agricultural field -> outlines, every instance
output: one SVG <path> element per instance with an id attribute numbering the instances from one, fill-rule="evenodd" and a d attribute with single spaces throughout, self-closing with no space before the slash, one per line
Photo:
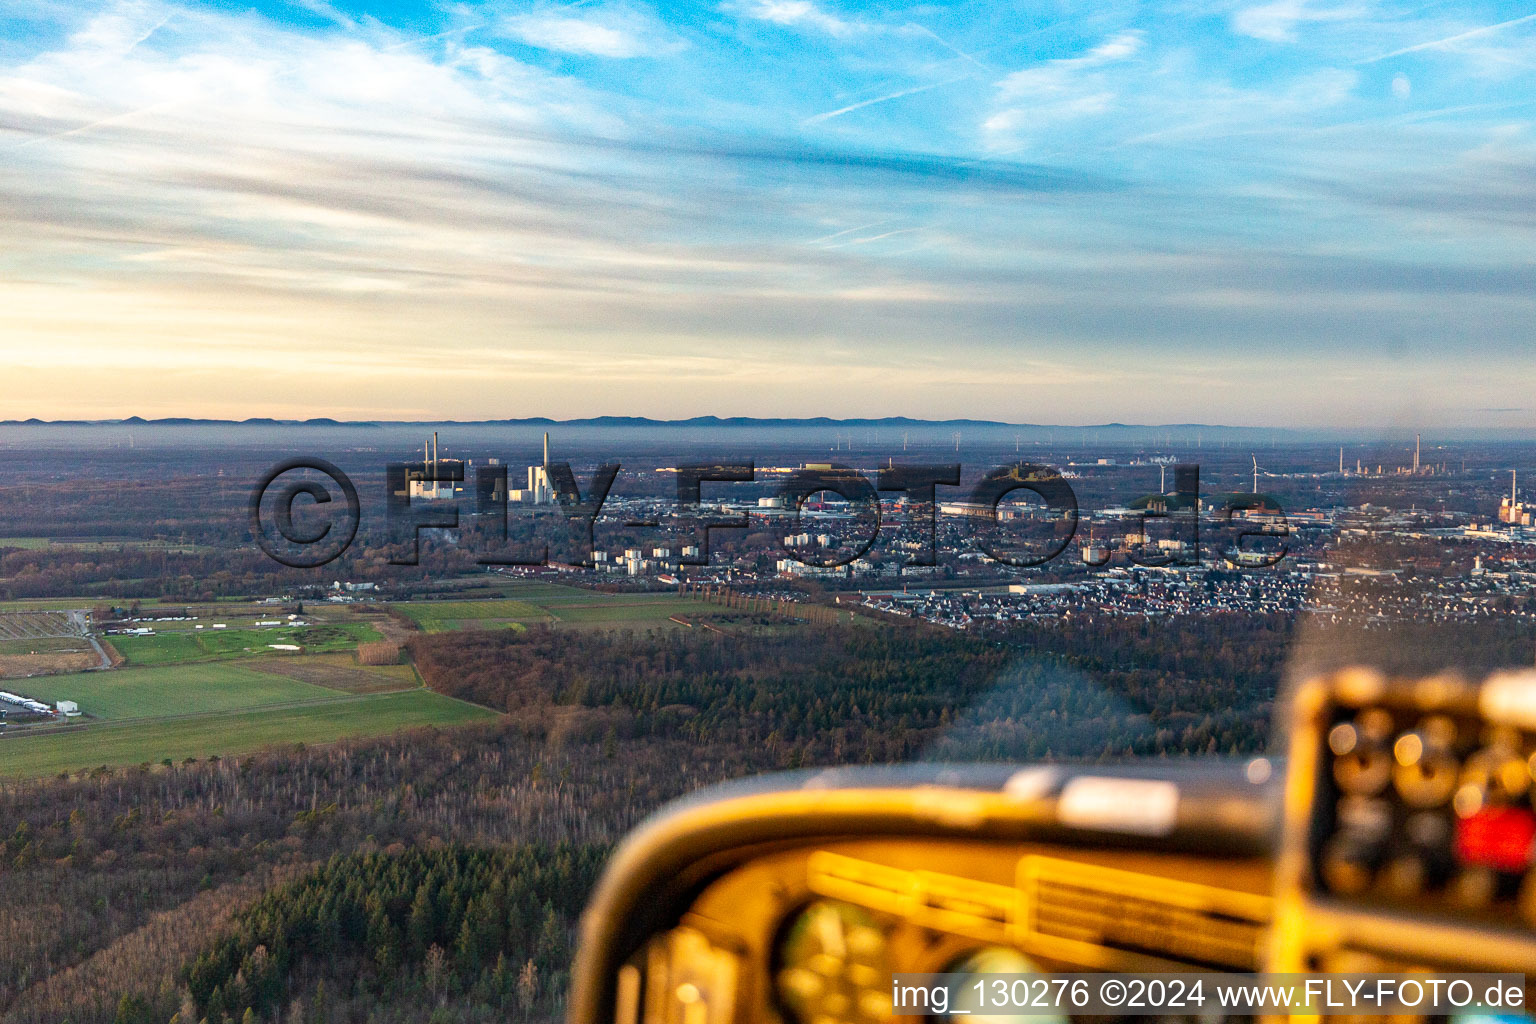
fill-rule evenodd
<path id="1" fill-rule="evenodd" d="M 457 629 L 498 628 L 529 622 L 553 621 L 551 615 L 541 608 L 531 603 L 519 600 L 478 600 L 474 601 L 441 601 L 417 602 L 397 605 L 397 609 L 412 619 L 426 632 L 443 632 Z"/>
<path id="2" fill-rule="evenodd" d="M 0 614 L 0 639 L 21 639 L 78 635 L 82 632 L 83 619 L 79 619 L 65 611 L 53 610 L 35 610 Z"/>
<path id="3" fill-rule="evenodd" d="M 204 714 L 280 704 L 290 704 L 340 699 L 339 692 L 278 675 L 260 672 L 236 664 L 218 663 L 211 664 L 124 669 L 31 679 L 22 687 L 28 696 L 51 703 L 61 700 L 74 700 L 91 718 L 118 721 Z"/>
<path id="4" fill-rule="evenodd" d="M 35 551 L 62 548 L 84 551 L 102 551 L 145 550 L 192 553 L 208 550 L 206 546 L 172 541 L 125 537 L 97 537 L 89 538 L 67 537 L 0 537 L 0 550 L 5 548 Z"/>
<path id="5" fill-rule="evenodd" d="M 351 655 L 335 653 L 254 660 L 248 666 L 254 671 L 276 674 L 319 686 L 351 693 L 376 693 L 419 687 L 421 682 L 412 666 L 405 664 L 374 666 L 359 666 Z"/>
<path id="6" fill-rule="evenodd" d="M 502 599 L 410 602 L 392 606 L 430 633 L 467 629 L 525 628 L 527 624 L 542 623 L 557 626 L 594 628 L 681 627 L 671 618 L 685 612 L 689 617 L 712 617 L 722 610 L 693 598 L 667 593 L 612 594 L 538 582 L 514 584 L 505 591 L 512 596 Z"/>
<path id="7" fill-rule="evenodd" d="M 192 662 L 280 655 L 290 653 L 271 647 L 275 644 L 299 646 L 304 653 L 349 652 L 359 644 L 383 639 L 378 631 L 366 623 L 348 622 L 324 625 L 264 627 L 249 629 L 170 630 L 147 636 L 121 635 L 110 638 L 129 665 L 171 665 Z"/>
<path id="8" fill-rule="evenodd" d="M 84 652 L 92 652 L 93 649 L 87 637 L 80 635 L 72 636 L 51 636 L 17 639 L 0 639 L 0 657 L 12 655 L 49 654 Z"/>
<path id="9" fill-rule="evenodd" d="M 180 604 L 176 603 L 153 606 L 142 604 L 139 624 L 149 626 L 159 632 L 187 630 L 194 632 L 199 625 L 205 629 L 215 622 L 224 623 L 231 628 L 247 627 L 256 621 L 286 619 L 287 612 L 279 605 L 253 603 L 248 601 L 232 601 L 215 604 Z M 311 622 L 325 622 L 327 617 L 321 615 L 312 616 L 306 613 L 303 618 Z M 156 616 L 179 616 L 184 614 L 190 618 L 157 620 Z"/>
<path id="10" fill-rule="evenodd" d="M 712 617 L 723 610 L 696 600 L 667 595 L 645 595 L 649 600 L 642 601 L 575 603 L 561 604 L 551 607 L 550 611 L 562 625 L 587 626 L 610 624 L 617 626 L 671 623 L 672 617 L 681 616 L 691 619 Z"/>
<path id="11" fill-rule="evenodd" d="M 41 537 L 2 537 L 0 541 L 0 548 L 4 548 L 33 551 L 47 549 L 51 544 L 51 538 Z"/>
<path id="12" fill-rule="evenodd" d="M 246 600 L 193 605 L 140 602 L 144 620 L 162 614 L 196 616 L 184 621 L 148 622 L 155 634 L 110 636 L 125 662 L 113 671 L 84 671 L 93 655 L 84 637 L 59 635 L 80 629 L 67 612 L 101 603 L 76 599 L 51 608 L 42 602 L 14 602 L 11 614 L 0 613 L 0 672 L 7 657 L 82 658 L 64 674 L 31 678 L 10 687 L 43 701 L 73 700 L 85 718 L 17 730 L 0 739 L 0 778 L 90 769 L 97 766 L 237 755 L 274 743 L 316 743 L 422 725 L 449 725 L 495 717 L 489 710 L 426 690 L 411 664 L 362 665 L 355 656 L 359 644 L 406 640 L 399 618 L 320 606 L 305 614 L 311 625 L 252 627 L 253 621 L 287 618 L 288 608 Z M 427 633 L 480 629 L 524 629 L 542 624 L 560 630 L 676 630 L 773 631 L 783 626 L 745 612 L 670 592 L 609 594 L 540 581 L 509 581 L 465 599 L 409 602 L 389 606 Z M 276 650 L 272 645 L 294 645 L 299 651 Z"/>
<path id="13" fill-rule="evenodd" d="M 539 603 L 551 600 L 572 599 L 589 599 L 593 593 L 586 589 L 562 584 L 533 580 L 518 580 L 502 583 L 499 588 L 505 597 Z"/>
<path id="14" fill-rule="evenodd" d="M 425 690 L 410 665 L 357 667 L 345 653 L 118 669 L 28 680 L 22 688 L 28 696 L 49 702 L 75 700 L 87 717 L 63 725 L 13 731 L 0 739 L 0 778 L 129 763 L 247 752 L 274 742 L 320 743 L 348 736 L 380 734 L 411 725 L 450 725 L 495 717 L 488 710 Z"/>
<path id="15" fill-rule="evenodd" d="M 15 679 L 62 673 L 81 672 L 101 667 L 102 659 L 87 637 L 79 635 L 0 640 L 0 679 Z"/>
<path id="16" fill-rule="evenodd" d="M 604 629 L 665 630 L 689 628 L 704 624 L 744 623 L 751 615 L 673 592 L 607 593 L 542 582 L 518 582 L 503 586 L 507 598 L 469 601 L 426 601 L 396 604 L 393 608 L 414 620 L 425 632 L 432 633 L 464 629 L 523 628 L 537 622 L 560 628 L 599 630 Z"/>
<path id="17" fill-rule="evenodd" d="M 123 765 L 244 754 L 272 744 L 323 743 L 346 737 L 379 735 L 410 727 L 431 726 L 445 727 L 495 718 L 492 711 L 423 689 L 356 696 L 339 695 L 330 701 L 277 708 L 248 709 L 145 722 L 128 721 L 97 724 L 30 737 L 10 736 L 0 739 L 0 778 L 19 778 L 82 770 L 102 765 Z"/>
<path id="18" fill-rule="evenodd" d="M 101 597 L 80 596 L 57 598 L 32 598 L 0 602 L 0 614 L 11 614 L 31 612 L 88 609 L 107 600 Z M 152 609 L 159 604 L 158 599 L 148 598 L 140 600 L 141 607 Z"/>
<path id="19" fill-rule="evenodd" d="M 83 633 L 86 618 L 76 611 L 33 610 L 0 614 L 0 678 L 11 679 L 58 673 L 83 671 L 101 666 L 103 659 Z"/>

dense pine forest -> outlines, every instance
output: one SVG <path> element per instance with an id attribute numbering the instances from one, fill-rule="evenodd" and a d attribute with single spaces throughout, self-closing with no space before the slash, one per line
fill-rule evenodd
<path id="1" fill-rule="evenodd" d="M 188 1019 L 329 1020 L 401 1020 L 428 1019 L 451 998 L 455 1004 L 448 1020 L 487 1020 L 549 1013 L 568 981 L 570 923 L 582 907 L 607 851 L 604 846 L 557 843 L 546 846 L 520 845 L 503 849 L 471 849 L 459 845 L 335 857 L 303 879 L 278 887 L 237 916 L 229 928 L 185 969 Z M 310 1005 L 290 992 L 307 989 Z"/>

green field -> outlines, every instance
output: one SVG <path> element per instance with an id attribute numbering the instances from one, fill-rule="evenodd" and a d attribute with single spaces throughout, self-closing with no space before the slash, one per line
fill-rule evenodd
<path id="1" fill-rule="evenodd" d="M 556 608 L 571 605 L 617 606 L 627 604 L 639 604 L 654 603 L 658 601 L 677 601 L 686 599 L 671 591 L 655 592 L 614 593 L 587 591 L 574 591 L 567 594 L 538 599 L 535 603 L 547 608 Z"/>
<path id="2" fill-rule="evenodd" d="M 656 622 L 667 622 L 671 617 L 680 615 L 693 618 L 710 616 L 716 609 L 701 602 L 673 597 L 661 597 L 646 595 L 650 600 L 616 603 L 604 602 L 562 604 L 551 607 L 550 612 L 563 623 L 580 624 Z"/>
<path id="3" fill-rule="evenodd" d="M 109 638 L 129 664 L 151 666 L 279 654 L 286 653 L 272 649 L 270 644 L 292 644 L 301 646 L 307 654 L 353 650 L 358 643 L 382 639 L 379 633 L 366 623 L 351 622 L 333 625 L 315 625 L 303 627 L 267 627 L 258 629 L 182 630 L 159 632 L 151 636 L 120 635 Z"/>
<path id="4" fill-rule="evenodd" d="M 61 700 L 74 700 L 84 713 L 97 719 L 122 720 L 217 713 L 262 706 L 345 699 L 338 691 L 276 674 L 261 672 L 228 663 L 137 668 L 33 678 L 17 684 L 27 695 L 51 703 Z"/>
<path id="5" fill-rule="evenodd" d="M 412 665 L 398 664 L 379 666 L 359 666 L 350 654 L 304 655 L 256 660 L 248 663 L 250 668 L 260 672 L 276 674 L 330 689 L 354 693 L 375 693 L 417 688 L 423 684 Z"/>
<path id="6" fill-rule="evenodd" d="M 0 613 L 18 613 L 48 611 L 63 611 L 81 609 L 88 609 L 102 601 L 98 598 L 78 596 L 77 597 L 29 599 L 16 601 L 0 602 Z M 143 601 L 144 606 L 151 605 L 152 601 Z"/>
<path id="7" fill-rule="evenodd" d="M 231 629 L 249 628 L 255 621 L 286 620 L 286 606 L 258 603 L 242 600 L 215 604 L 200 603 L 184 604 L 169 603 L 154 607 L 145 604 L 142 609 L 144 616 L 151 617 L 157 614 L 184 612 L 194 618 L 184 621 L 149 621 L 140 623 L 161 632 L 174 631 L 199 631 L 198 627 L 206 630 L 214 623 L 223 623 Z M 324 625 L 328 621 L 324 614 L 312 615 L 307 613 L 300 617 L 314 624 Z M 122 607 L 124 602 L 110 602 Z"/>
<path id="8" fill-rule="evenodd" d="M 427 632 L 440 632 L 463 628 L 486 628 L 496 624 L 535 621 L 547 621 L 549 617 L 542 609 L 533 604 L 517 600 L 480 600 L 476 601 L 434 601 L 402 604 L 395 606 Z"/>
<path id="9" fill-rule="evenodd" d="M 271 744 L 322 743 L 350 736 L 378 735 L 413 726 L 448 726 L 495 718 L 488 710 L 422 689 L 395 693 L 345 697 L 324 703 L 268 710 L 245 710 L 177 719 L 90 725 L 75 731 L 26 737 L 10 736 L 0 739 L 0 777 L 27 777 L 94 767 L 247 753 Z"/>
<path id="10" fill-rule="evenodd" d="M 679 625 L 668 620 L 676 614 L 695 618 L 715 616 L 719 608 L 672 593 L 605 593 L 537 582 L 515 585 L 507 590 L 516 597 L 498 600 L 426 601 L 393 605 L 428 633 L 507 626 L 524 629 L 523 624 L 540 622 L 575 627 L 631 626 L 639 624 L 669 628 Z"/>
<path id="11" fill-rule="evenodd" d="M 94 651 L 89 641 L 85 636 L 55 636 L 11 639 L 0 640 L 0 655 L 15 655 L 58 653 L 82 651 Z"/>
<path id="12" fill-rule="evenodd" d="M 496 600 L 421 601 L 392 605 L 429 633 L 502 627 L 525 628 L 524 624 L 541 622 L 560 627 L 598 629 L 606 627 L 685 628 L 670 619 L 681 615 L 691 620 L 715 618 L 727 614 L 726 609 L 671 592 L 607 593 L 542 582 L 519 582 L 505 587 L 508 598 Z"/>
<path id="13" fill-rule="evenodd" d="M 516 581 L 504 583 L 500 588 L 504 597 L 540 603 L 550 600 L 569 599 L 590 599 L 593 595 L 592 591 L 566 585 L 539 581 Z"/>
<path id="14" fill-rule="evenodd" d="M 74 550 L 89 551 L 139 549 L 162 551 L 187 552 L 191 553 L 208 549 L 204 546 L 160 540 L 123 537 L 119 538 L 58 538 L 29 536 L 25 537 L 0 537 L 0 548 L 10 548 L 24 550 L 46 550 L 52 548 L 66 548 Z"/>

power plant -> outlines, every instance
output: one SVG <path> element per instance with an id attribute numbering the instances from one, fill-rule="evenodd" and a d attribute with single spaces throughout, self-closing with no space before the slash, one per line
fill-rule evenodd
<path id="1" fill-rule="evenodd" d="M 1533 524 L 1533 518 L 1532 511 L 1527 509 L 1517 498 L 1517 470 L 1511 470 L 1511 488 L 1509 496 L 1501 500 L 1498 515 L 1498 521 L 1507 524 L 1523 526 L 1529 526 Z"/>
<path id="2" fill-rule="evenodd" d="M 547 431 L 543 434 L 543 460 L 541 465 L 526 467 L 526 488 L 508 491 L 508 501 L 527 504 L 546 505 L 555 504 L 555 492 L 549 476 L 550 456 L 549 451 L 550 437 Z"/>
<path id="3" fill-rule="evenodd" d="M 423 501 L 448 500 L 463 497 L 467 487 L 472 485 L 471 477 L 472 461 L 446 457 L 440 454 L 438 431 L 423 442 L 422 460 L 418 467 L 413 465 L 407 472 L 409 499 Z M 552 506 L 558 500 L 549 471 L 550 461 L 550 435 L 546 431 L 543 436 L 543 459 L 541 464 L 526 467 L 526 487 L 506 490 L 507 500 L 514 503 Z M 487 460 L 490 466 L 498 466 L 498 459 Z M 454 474 L 452 467 L 458 467 L 459 471 Z M 457 479 L 445 479 L 451 475 Z"/>
<path id="4" fill-rule="evenodd" d="M 434 431 L 429 441 L 424 441 L 423 452 L 422 472 L 411 476 L 408 495 L 414 500 L 445 500 L 457 497 L 463 487 L 465 463 L 461 460 L 440 458 L 438 450 L 438 433 Z M 462 468 L 457 480 L 439 479 L 439 476 L 452 475 L 443 471 L 454 464 Z"/>

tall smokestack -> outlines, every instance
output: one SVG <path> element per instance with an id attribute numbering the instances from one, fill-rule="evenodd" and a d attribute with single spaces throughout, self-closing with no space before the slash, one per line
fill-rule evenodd
<path id="1" fill-rule="evenodd" d="M 432 437 L 432 468 L 434 480 L 437 473 L 438 451 L 438 432 L 434 431 Z"/>
<path id="2" fill-rule="evenodd" d="M 1420 435 L 1416 433 L 1416 441 L 1415 454 L 1413 468 L 1415 473 L 1418 473 L 1420 468 L 1421 442 Z"/>
<path id="3" fill-rule="evenodd" d="M 549 462 L 549 434 L 546 430 L 543 435 L 543 465 L 548 468 Z"/>
<path id="4" fill-rule="evenodd" d="M 1341 445 L 1339 452 L 1339 473 L 1342 477 L 1344 473 L 1344 449 Z"/>

